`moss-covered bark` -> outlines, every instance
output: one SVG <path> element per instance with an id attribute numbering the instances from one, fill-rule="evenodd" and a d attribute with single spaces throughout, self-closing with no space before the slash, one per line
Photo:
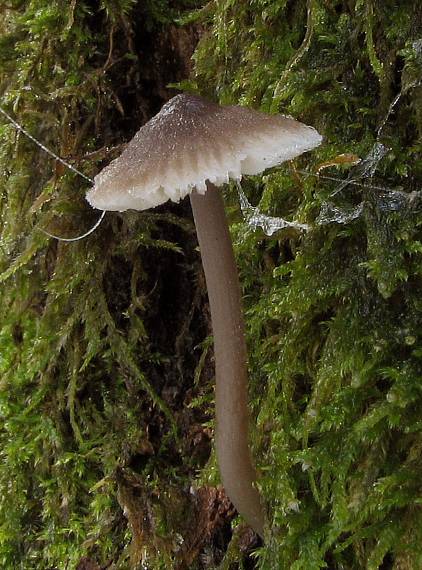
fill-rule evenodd
<path id="1" fill-rule="evenodd" d="M 241 218 L 234 187 L 227 192 L 247 312 L 255 450 L 270 522 L 266 542 L 253 559 L 244 553 L 257 545 L 249 535 L 236 532 L 221 567 L 257 567 L 265 569 L 416 569 L 421 567 L 422 514 L 420 509 L 422 454 L 421 241 L 422 11 L 419 1 L 221 0 L 210 2 L 152 0 L 91 3 L 11 0 L 0 4 L 0 103 L 35 136 L 90 177 L 119 152 L 119 146 L 173 93 L 166 85 L 191 77 L 185 85 L 222 102 L 237 102 L 291 115 L 318 128 L 326 142 L 315 153 L 243 184 L 249 199 L 268 214 L 309 223 L 306 235 L 287 228 L 270 237 L 251 229 Z M 38 230 L 38 225 L 65 237 L 82 233 L 96 218 L 83 199 L 88 183 L 53 160 L 3 120 L 0 127 L 1 219 L 0 280 L 0 565 L 6 569 L 191 568 L 214 568 L 222 561 L 230 536 L 229 522 L 233 515 L 209 458 L 212 409 L 212 365 L 204 289 L 188 204 L 169 205 L 148 213 L 109 214 L 98 231 L 82 242 L 59 245 Z M 200 35 L 193 72 L 188 60 Z M 340 185 L 347 178 L 359 184 Z"/>
<path id="2" fill-rule="evenodd" d="M 201 354 L 207 326 L 197 315 L 203 303 L 196 287 L 196 272 L 200 268 L 193 225 L 186 214 L 189 206 L 171 207 L 142 215 L 108 215 L 100 230 L 84 241 L 60 244 L 40 232 L 40 227 L 63 236 L 74 236 L 90 226 L 98 216 L 83 199 L 89 183 L 51 158 L 8 123 L 1 121 L 1 288 L 0 567 L 5 568 L 83 568 L 92 560 L 102 567 L 112 563 L 118 568 L 134 567 L 159 550 L 161 560 L 169 560 L 180 547 L 175 530 L 185 533 L 190 520 L 182 521 L 176 507 L 195 509 L 188 491 L 188 474 L 206 460 L 210 444 L 200 395 L 208 393 L 208 382 L 195 386 L 193 373 Z M 1 3 L 0 74 L 2 104 L 31 134 L 90 176 L 119 152 L 119 146 L 173 94 L 165 85 L 189 75 L 191 54 L 197 41 L 198 26 L 179 28 L 173 23 L 195 2 L 100 2 L 102 3 L 37 1 Z"/>
<path id="3" fill-rule="evenodd" d="M 312 229 L 304 236 L 281 232 L 272 238 L 246 230 L 243 223 L 233 224 L 247 305 L 257 419 L 256 447 L 263 452 L 261 485 L 268 502 L 271 523 L 267 546 L 259 553 L 262 568 L 419 568 L 422 564 L 420 546 L 422 523 L 420 507 L 421 425 L 421 176 L 422 14 L 419 2 L 390 3 L 370 1 L 346 2 L 219 2 L 213 17 L 211 34 L 203 40 L 196 54 L 197 81 L 202 90 L 217 92 L 224 101 L 236 101 L 288 113 L 317 127 L 325 135 L 325 144 L 305 160 L 308 173 L 355 179 L 364 186 L 346 185 L 303 173 L 305 161 L 299 161 L 248 185 L 251 199 L 269 213 L 310 223 Z M 357 157 L 368 159 L 353 168 Z M 389 114 L 390 106 L 401 92 L 400 97 Z"/>

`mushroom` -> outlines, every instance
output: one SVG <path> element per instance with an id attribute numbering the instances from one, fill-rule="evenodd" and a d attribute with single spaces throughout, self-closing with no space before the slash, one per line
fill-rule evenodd
<path id="1" fill-rule="evenodd" d="M 323 140 L 316 130 L 292 119 L 278 115 L 272 116 L 240 106 L 221 106 L 196 95 L 180 94 L 168 101 L 157 114 L 139 130 L 120 156 L 103 169 L 94 179 L 94 186 L 87 194 L 87 201 L 97 209 L 123 211 L 129 209 L 142 210 L 159 205 L 170 199 L 177 202 L 189 193 L 194 217 L 208 292 L 213 332 L 216 375 L 215 405 L 216 411 L 216 443 L 217 459 L 224 487 L 236 509 L 259 535 L 263 536 L 265 519 L 262 501 L 256 485 L 256 475 L 248 443 L 247 368 L 247 356 L 239 281 L 220 186 L 232 179 L 239 181 L 244 174 L 256 174 L 315 147 Z"/>

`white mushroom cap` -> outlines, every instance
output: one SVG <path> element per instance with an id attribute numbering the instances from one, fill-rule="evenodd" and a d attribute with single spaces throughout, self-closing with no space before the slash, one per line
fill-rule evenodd
<path id="1" fill-rule="evenodd" d="M 140 129 L 120 156 L 103 169 L 94 179 L 94 186 L 87 194 L 87 201 L 97 209 L 123 211 L 129 209 L 141 210 L 156 206 L 170 200 L 177 202 L 195 189 L 200 193 L 205 193 L 207 180 L 218 186 L 232 179 L 240 180 L 243 175 L 258 174 L 319 145 L 322 138 L 315 129 L 290 118 L 279 115 L 268 115 L 242 106 L 220 106 L 195 95 L 183 94 L 174 97 L 163 106 L 160 112 Z"/>

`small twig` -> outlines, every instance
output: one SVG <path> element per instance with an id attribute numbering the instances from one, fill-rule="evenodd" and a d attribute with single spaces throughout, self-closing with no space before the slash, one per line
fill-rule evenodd
<path id="1" fill-rule="evenodd" d="M 102 68 L 102 72 L 106 72 L 110 65 L 112 65 L 112 58 L 114 47 L 114 33 L 115 29 L 114 25 L 112 25 L 110 30 L 109 37 L 109 50 L 106 62 L 105 63 Z"/>

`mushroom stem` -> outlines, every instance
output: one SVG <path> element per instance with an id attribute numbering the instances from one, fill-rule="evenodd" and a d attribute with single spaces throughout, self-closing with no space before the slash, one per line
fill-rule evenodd
<path id="1" fill-rule="evenodd" d="M 238 275 L 232 244 L 220 189 L 208 182 L 205 194 L 201 195 L 194 191 L 190 196 L 207 286 L 211 314 L 214 343 L 216 378 L 216 442 L 217 458 L 223 484 L 230 499 L 238 511 L 252 528 L 262 537 L 264 524 L 264 514 L 259 492 L 255 486 L 256 474 L 252 461 L 248 441 L 248 429 L 249 417 L 247 401 L 247 353 L 244 332 L 243 314 Z"/>

